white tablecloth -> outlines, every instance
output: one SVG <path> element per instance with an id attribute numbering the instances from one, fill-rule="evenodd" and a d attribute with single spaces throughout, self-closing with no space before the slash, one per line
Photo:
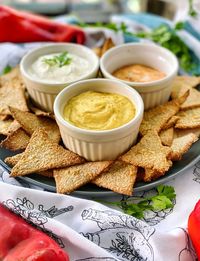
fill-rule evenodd
<path id="1" fill-rule="evenodd" d="M 72 261 L 79 260 L 89 260 L 93 261 L 106 260 L 126 260 L 137 261 L 141 260 L 156 261 L 195 261 L 195 253 L 193 249 L 187 233 L 187 223 L 188 217 L 194 206 L 200 197 L 200 162 L 194 166 L 166 184 L 172 185 L 175 189 L 177 195 L 175 204 L 173 209 L 155 212 L 151 211 L 147 213 L 142 221 L 105 206 L 101 204 L 91 200 L 82 199 L 75 197 L 47 192 L 20 181 L 10 178 L 7 172 L 1 166 L 0 171 L 0 202 L 29 221 L 40 227 L 56 240 L 60 246 L 64 248 L 69 254 Z M 104 200 L 120 200 L 123 196 L 113 196 Z M 151 191 L 139 193 L 141 197 L 154 192 L 153 188 Z"/>

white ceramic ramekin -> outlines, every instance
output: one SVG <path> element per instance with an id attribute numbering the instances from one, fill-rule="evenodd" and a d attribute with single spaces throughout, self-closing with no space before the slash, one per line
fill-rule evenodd
<path id="1" fill-rule="evenodd" d="M 40 47 L 33 50 L 27 53 L 22 59 L 20 64 L 20 68 L 22 76 L 29 94 L 32 99 L 37 106 L 44 110 L 49 111 L 53 111 L 53 104 L 56 96 L 62 89 L 68 85 L 80 80 L 88 79 L 96 77 L 97 73 L 99 69 L 99 58 L 95 55 L 93 51 L 86 47 L 81 45 L 68 43 L 61 44 L 55 43 L 57 44 L 51 44 Z M 33 62 L 39 57 L 47 54 L 51 54 L 65 51 L 77 55 L 88 60 L 91 65 L 91 70 L 76 81 L 70 81 L 63 83 L 53 83 L 46 80 L 40 80 L 31 75 L 28 70 Z"/>
<path id="2" fill-rule="evenodd" d="M 140 43 L 131 43 L 117 46 L 107 51 L 102 57 L 100 61 L 100 65 L 101 71 L 104 77 L 110 79 L 116 79 L 127 84 L 135 89 L 139 92 L 143 99 L 144 103 L 144 108 L 147 109 L 154 107 L 165 102 L 169 99 L 171 93 L 172 83 L 174 79 L 177 74 L 178 68 L 178 62 L 176 56 L 171 52 L 165 48 L 159 46 L 154 44 Z M 166 75 L 165 77 L 159 80 L 154 81 L 145 83 L 124 81 L 113 76 L 112 73 L 116 70 L 127 65 L 131 65 L 132 64 L 140 64 L 152 67 L 165 73 Z"/>
<path id="3" fill-rule="evenodd" d="M 141 96 L 132 88 L 121 82 L 115 80 L 101 79 L 92 79 L 90 80 L 81 81 L 71 85 L 61 91 L 57 96 L 54 103 L 54 111 L 56 120 L 60 130 L 62 139 L 66 147 L 72 151 L 82 156 L 88 160 L 94 161 L 105 160 L 112 160 L 116 158 L 129 148 L 136 140 L 141 122 L 143 117 L 143 112 L 144 108 Z M 123 95 L 132 101 L 136 108 L 136 115 L 131 121 L 124 125 L 114 129 L 109 130 L 97 131 L 82 129 L 75 126 L 64 120 L 63 115 L 64 106 L 65 106 L 69 99 L 83 92 L 92 91 L 90 90 L 100 92 L 115 93 Z"/>

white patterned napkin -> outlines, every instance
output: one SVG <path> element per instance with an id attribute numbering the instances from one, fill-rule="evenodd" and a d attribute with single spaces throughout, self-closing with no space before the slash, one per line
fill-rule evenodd
<path id="1" fill-rule="evenodd" d="M 188 217 L 199 197 L 200 181 L 200 162 L 167 184 L 174 186 L 177 195 L 174 208 L 159 212 L 150 211 L 146 214 L 143 221 L 109 208 L 97 202 L 64 195 L 57 194 L 29 188 L 24 188 L 20 185 L 26 185 L 8 177 L 8 173 L 0 168 L 0 184 L 0 201 L 9 208 L 29 221 L 39 227 L 56 240 L 61 247 L 68 252 L 71 261 L 85 260 L 98 261 L 102 260 L 147 261 L 192 261 L 196 260 L 195 253 L 193 249 L 187 233 L 187 223 Z M 154 193 L 154 190 L 136 194 L 143 197 L 150 193 Z M 120 198 L 114 196 L 111 198 L 106 198 L 106 200 L 120 200 Z"/>

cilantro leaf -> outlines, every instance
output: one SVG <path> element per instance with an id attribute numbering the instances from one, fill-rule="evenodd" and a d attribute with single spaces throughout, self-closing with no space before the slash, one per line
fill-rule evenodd
<path id="1" fill-rule="evenodd" d="M 43 62 L 49 65 L 50 67 L 55 66 L 62 67 L 71 63 L 72 59 L 73 58 L 69 57 L 68 51 L 67 53 L 66 51 L 58 55 L 55 55 L 51 58 L 47 58 L 43 59 Z"/>
<path id="2" fill-rule="evenodd" d="M 3 70 L 2 74 L 6 74 L 10 72 L 12 69 L 13 68 L 9 65 L 7 65 Z"/>
<path id="3" fill-rule="evenodd" d="M 172 186 L 158 185 L 156 189 L 156 194 L 152 196 L 144 198 L 136 197 L 132 197 L 115 202 L 109 202 L 102 200 L 96 200 L 99 202 L 104 203 L 110 205 L 116 206 L 122 209 L 123 212 L 127 214 L 135 217 L 139 219 L 143 219 L 146 211 L 152 210 L 155 211 L 159 211 L 171 208 L 174 206 L 173 198 L 174 200 L 176 196 L 174 188 Z"/>
<path id="4" fill-rule="evenodd" d="M 153 210 L 160 210 L 158 211 L 166 209 L 173 207 L 172 201 L 167 197 L 164 195 L 157 195 L 159 196 L 152 197 L 152 205 L 151 203 Z"/>
<path id="5" fill-rule="evenodd" d="M 168 186 L 160 185 L 156 188 L 157 190 L 159 195 L 163 195 L 170 199 L 170 200 L 175 199 L 176 196 L 174 188 L 172 186 Z"/>

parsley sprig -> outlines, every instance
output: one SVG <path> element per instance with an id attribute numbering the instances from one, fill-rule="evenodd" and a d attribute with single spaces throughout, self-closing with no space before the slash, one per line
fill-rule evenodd
<path id="1" fill-rule="evenodd" d="M 156 189 L 156 194 L 148 197 L 143 198 L 137 197 L 131 197 L 127 199 L 123 199 L 122 201 L 112 202 L 105 201 L 101 200 L 98 200 L 98 202 L 119 207 L 125 213 L 140 219 L 144 218 L 144 215 L 146 211 L 151 210 L 155 211 L 159 211 L 171 208 L 174 206 L 174 200 L 176 197 L 175 191 L 173 187 L 171 186 L 159 185 Z"/>
<path id="2" fill-rule="evenodd" d="M 72 59 L 73 58 L 69 57 L 69 53 L 65 51 L 58 55 L 55 55 L 51 58 L 45 58 L 44 57 L 43 62 L 49 65 L 50 67 L 55 66 L 62 67 L 66 65 L 69 65 L 71 63 Z"/>
<path id="3" fill-rule="evenodd" d="M 7 65 L 3 70 L 2 74 L 6 74 L 10 72 L 12 69 L 13 68 L 9 65 Z"/>
<path id="4" fill-rule="evenodd" d="M 157 43 L 173 52 L 177 57 L 179 59 L 180 65 L 185 71 L 189 72 L 197 66 L 193 63 L 190 50 L 187 46 L 176 33 L 178 32 L 176 31 L 182 29 L 184 25 L 180 23 L 179 23 L 174 27 L 176 28 L 170 28 L 168 25 L 164 24 L 154 29 L 150 32 L 142 32 L 135 35 L 141 38 L 147 38 Z"/>

